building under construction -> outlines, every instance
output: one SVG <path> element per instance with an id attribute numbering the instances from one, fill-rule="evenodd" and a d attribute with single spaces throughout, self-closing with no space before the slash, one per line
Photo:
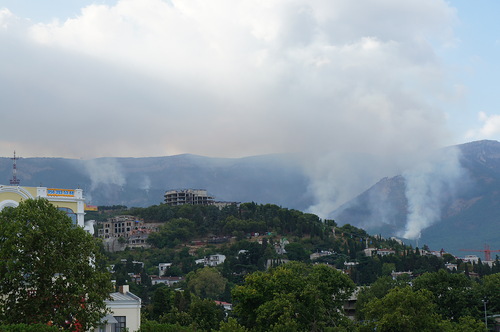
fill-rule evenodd
<path id="1" fill-rule="evenodd" d="M 214 197 L 210 196 L 207 192 L 207 190 L 201 189 L 184 189 L 180 190 L 170 190 L 165 193 L 165 202 L 167 205 L 174 206 L 187 204 L 198 205 L 214 205 Z"/>

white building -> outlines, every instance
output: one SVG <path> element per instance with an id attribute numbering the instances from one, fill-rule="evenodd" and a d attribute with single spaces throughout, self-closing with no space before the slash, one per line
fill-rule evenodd
<path id="1" fill-rule="evenodd" d="M 464 261 L 466 262 L 478 264 L 479 260 L 479 257 L 475 255 L 466 255 L 463 260 Z"/>
<path id="2" fill-rule="evenodd" d="M 206 265 L 213 267 L 218 265 L 224 263 L 226 256 L 221 254 L 216 254 L 214 255 L 210 255 L 206 261 Z"/>
<path id="3" fill-rule="evenodd" d="M 204 266 L 208 266 L 213 267 L 218 265 L 224 263 L 226 256 L 221 254 L 214 254 L 216 255 L 211 255 L 204 258 L 195 260 L 195 264 L 203 264 Z"/>
<path id="4" fill-rule="evenodd" d="M 173 286 L 175 284 L 184 280 L 183 277 L 161 277 L 153 276 L 152 275 L 151 280 L 152 285 L 163 284 L 165 284 L 169 286 Z"/>
<path id="5" fill-rule="evenodd" d="M 125 331 L 126 328 L 130 332 L 134 332 L 140 330 L 141 318 L 141 299 L 137 296 L 129 292 L 129 285 L 120 286 L 120 292 L 110 293 L 111 300 L 105 302 L 107 307 L 112 312 L 102 319 L 103 325 L 95 329 L 94 332 L 106 332 Z"/>
<path id="6" fill-rule="evenodd" d="M 158 277 L 159 276 L 164 276 L 169 267 L 172 266 L 172 263 L 159 263 L 158 267 L 159 271 Z"/>

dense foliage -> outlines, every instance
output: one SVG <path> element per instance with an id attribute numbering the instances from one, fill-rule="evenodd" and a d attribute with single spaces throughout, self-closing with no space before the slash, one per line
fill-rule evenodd
<path id="1" fill-rule="evenodd" d="M 342 313 L 343 304 L 350 296 L 354 288 L 354 284 L 345 274 L 325 265 L 312 265 L 296 262 L 291 262 L 277 267 L 266 272 L 256 272 L 247 276 L 243 285 L 236 286 L 233 290 L 233 297 L 236 303 L 235 311 L 242 324 L 253 331 L 276 331 L 291 327 L 300 331 L 323 331 L 328 327 L 348 326 L 348 321 Z"/>
<path id="2" fill-rule="evenodd" d="M 190 329 L 220 331 L 315 331 L 370 331 L 375 328 L 381 331 L 407 330 L 412 331 L 484 331 L 482 300 L 488 298 L 489 314 L 498 313 L 498 302 L 500 262 L 496 262 L 491 266 L 464 262 L 448 254 L 438 257 L 396 241 L 369 235 L 363 230 L 347 224 L 339 227 L 333 220 L 321 220 L 317 216 L 268 204 L 247 203 L 219 210 L 212 206 L 185 205 L 172 207 L 163 205 L 125 211 L 151 222 L 162 222 L 163 226 L 157 234 L 150 236 L 151 249 L 127 250 L 121 253 L 108 253 L 110 260 L 115 262 L 115 277 L 118 284 L 130 282 L 129 273 L 141 274 L 142 285 L 131 285 L 132 291 L 141 296 L 146 305 L 144 331 L 180 330 Z M 151 286 L 147 275 L 157 273 L 157 265 L 161 262 L 173 263 L 166 275 L 184 276 L 185 280 L 175 285 L 181 292 L 166 287 Z M 362 287 L 357 291 L 356 322 L 348 322 L 341 308 L 353 285 L 352 281 Z M 229 316 L 216 321 L 207 318 L 217 316 L 209 304 L 214 300 L 231 302 L 236 306 Z M 195 259 L 216 253 L 226 255 L 226 262 L 216 267 L 204 267 L 195 264 Z M 323 281 L 337 280 L 339 276 L 350 284 L 349 289 L 323 288 Z M 391 249 L 395 253 L 386 255 L 366 255 L 366 248 Z M 407 271 L 411 273 L 394 279 L 391 275 L 395 271 Z M 456 270 L 446 270 L 445 263 L 456 263 Z M 136 260 L 145 262 L 144 268 L 132 263 Z M 418 310 L 411 310 L 410 304 L 419 304 Z M 338 303 L 332 304 L 331 299 L 339 299 Z M 379 308 L 384 304 L 389 310 Z"/>
<path id="3" fill-rule="evenodd" d="M 17 208 L 7 207 L 0 214 L 0 322 L 6 324 L 31 323 L 45 323 L 67 329 L 73 329 L 78 326 L 85 330 L 97 324 L 105 312 L 105 301 L 111 289 L 110 277 L 102 260 L 97 240 L 79 227 L 73 225 L 71 219 L 45 199 L 22 201 Z"/>
<path id="4" fill-rule="evenodd" d="M 160 232 L 150 237 L 150 242 L 157 247 L 173 246 L 196 237 L 211 235 L 216 236 L 234 236 L 242 238 L 249 233 L 272 233 L 292 235 L 300 237 L 307 235 L 323 237 L 328 230 L 325 225 L 316 215 L 283 208 L 272 204 L 261 205 L 254 203 L 244 203 L 239 206 L 233 205 L 220 209 L 214 206 L 191 205 L 171 206 L 164 204 L 147 208 L 139 208 L 131 209 L 129 213 L 149 221 L 166 222 Z"/>

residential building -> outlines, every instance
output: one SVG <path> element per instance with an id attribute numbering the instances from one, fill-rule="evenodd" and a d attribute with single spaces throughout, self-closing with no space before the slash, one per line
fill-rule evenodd
<path id="1" fill-rule="evenodd" d="M 358 285 L 349 298 L 344 303 L 343 307 L 345 316 L 351 320 L 355 320 L 356 308 L 357 298 L 359 293 L 361 289 Z"/>
<path id="2" fill-rule="evenodd" d="M 159 263 L 158 267 L 159 271 L 158 277 L 159 276 L 164 276 L 166 271 L 167 271 L 170 266 L 172 266 L 172 263 Z"/>
<path id="3" fill-rule="evenodd" d="M 232 311 L 233 307 L 232 303 L 231 303 L 220 301 L 215 300 L 215 303 L 218 305 L 223 306 L 224 309 L 226 313 L 226 315 L 228 311 Z"/>
<path id="4" fill-rule="evenodd" d="M 94 332 L 108 332 L 125 331 L 127 328 L 129 332 L 134 332 L 140 330 L 141 318 L 141 299 L 137 296 L 129 292 L 129 285 L 124 285 L 119 287 L 119 292 L 112 293 L 110 294 L 111 300 L 106 301 L 106 307 L 112 312 L 102 319 L 103 324 L 95 329 Z"/>
<path id="5" fill-rule="evenodd" d="M 478 264 L 479 260 L 479 257 L 475 255 L 466 255 L 463 259 L 463 261 L 471 263 Z"/>
<path id="6" fill-rule="evenodd" d="M 204 258 L 195 260 L 195 264 L 203 264 L 204 266 L 208 266 L 213 267 L 218 265 L 224 263 L 226 256 L 221 254 L 214 254 L 216 255 L 211 255 Z"/>
<path id="7" fill-rule="evenodd" d="M 184 277 L 171 277 L 173 276 L 168 277 L 154 276 L 150 276 L 152 285 L 163 284 L 165 284 L 169 286 L 172 286 L 177 283 L 185 279 L 182 278 Z"/>

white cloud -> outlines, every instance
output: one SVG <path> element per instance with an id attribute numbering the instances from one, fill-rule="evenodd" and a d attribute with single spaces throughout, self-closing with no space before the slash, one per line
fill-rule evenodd
<path id="1" fill-rule="evenodd" d="M 480 112 L 478 115 L 478 120 L 482 123 L 482 127 L 478 129 L 473 129 L 469 130 L 466 134 L 466 139 L 487 139 L 498 138 L 500 135 L 500 115 L 488 115 L 484 112 Z"/>
<path id="2" fill-rule="evenodd" d="M 137 156 L 160 155 L 184 152 L 218 156 L 237 156 L 276 152 L 296 152 L 305 154 L 312 177 L 311 190 L 318 194 L 319 204 L 335 205 L 383 173 L 391 173 L 410 162 L 409 155 L 439 146 L 446 135 L 444 128 L 445 115 L 433 101 L 447 93 L 443 80 L 444 70 L 434 48 L 455 41 L 452 30 L 457 14 L 445 1 L 427 0 L 379 0 L 361 2 L 348 0 L 220 0 L 204 1 L 120 0 L 114 5 L 93 5 L 83 8 L 80 15 L 67 20 L 28 25 L 29 34 L 13 39 L 4 34 L 0 38 L 9 41 L 10 47 L 0 57 L 1 64 L 0 98 L 16 115 L 6 115 L 5 122 L 23 118 L 23 136 L 13 128 L 5 129 L 0 141 L 14 140 L 29 154 L 78 156 Z M 373 165 L 367 165 L 366 156 L 381 158 Z M 341 197 L 331 190 L 332 183 L 339 183 Z M 361 179 L 353 179 L 353 170 L 365 172 Z"/>

